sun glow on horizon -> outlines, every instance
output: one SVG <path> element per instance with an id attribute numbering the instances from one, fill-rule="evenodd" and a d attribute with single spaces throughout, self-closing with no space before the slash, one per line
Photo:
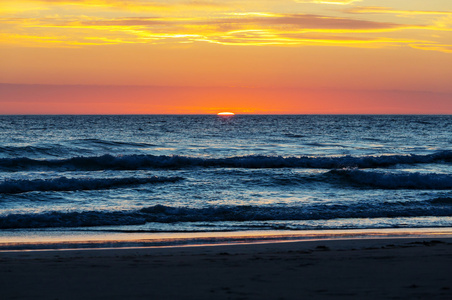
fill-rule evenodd
<path id="1" fill-rule="evenodd" d="M 233 116 L 236 114 L 232 112 L 220 112 L 216 114 L 219 116 Z"/>

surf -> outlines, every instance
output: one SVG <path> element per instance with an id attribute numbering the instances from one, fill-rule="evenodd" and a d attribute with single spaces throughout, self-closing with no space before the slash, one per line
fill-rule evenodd
<path id="1" fill-rule="evenodd" d="M 286 156 L 252 155 L 236 156 L 217 158 L 211 158 L 177 155 L 152 155 L 148 154 L 120 155 L 83 156 L 64 159 L 33 159 L 25 157 L 15 158 L 0 158 L 0 171 L 11 171 L 41 169 L 74 170 L 84 170 L 88 171 L 103 170 L 119 170 L 174 169 L 197 167 L 240 168 L 307 168 L 330 169 L 355 168 L 365 168 L 388 167 L 400 164 L 416 164 L 452 162 L 452 150 L 445 150 L 434 153 L 422 155 L 418 154 L 401 155 L 361 156 Z"/>

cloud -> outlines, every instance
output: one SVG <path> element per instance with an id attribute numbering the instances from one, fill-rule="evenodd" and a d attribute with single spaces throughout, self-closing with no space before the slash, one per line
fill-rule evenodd
<path id="1" fill-rule="evenodd" d="M 439 28 L 452 28 L 452 14 L 442 17 L 435 21 L 435 26 L 437 26 Z"/>
<path id="2" fill-rule="evenodd" d="M 4 23 L 23 24 L 30 29 L 47 31 L 56 30 L 55 36 L 50 39 L 29 36 L 30 40 L 37 43 L 48 43 L 53 46 L 66 44 L 71 46 L 131 43 L 137 43 L 200 42 L 205 42 L 226 45 L 284 45 L 288 46 L 299 45 L 328 45 L 370 47 L 380 47 L 384 44 L 397 44 L 417 41 L 403 41 L 367 36 L 353 36 L 356 34 L 381 32 L 398 30 L 406 25 L 314 15 L 298 14 L 249 13 L 222 15 L 215 18 L 185 18 L 139 17 L 115 18 L 110 19 L 85 17 L 80 19 L 50 18 L 31 19 L 21 18 L 0 19 Z M 20 41 L 26 40 L 27 36 L 15 36 Z"/>
<path id="3" fill-rule="evenodd" d="M 244 45 L 251 46 L 274 45 L 284 46 L 305 45 L 323 45 L 357 47 L 389 47 L 405 45 L 420 49 L 429 49 L 448 53 L 448 46 L 434 40 L 421 39 L 402 33 L 403 31 L 426 30 L 450 30 L 448 26 L 398 24 L 390 22 L 380 22 L 360 19 L 311 14 L 259 12 L 236 12 L 234 13 L 213 13 L 197 15 L 191 14 L 187 17 L 173 15 L 165 16 L 131 17 L 63 16 L 32 18 L 0 18 L 0 25 L 5 27 L 2 40 L 3 44 L 34 45 L 41 47 L 79 47 L 91 45 L 103 45 L 141 43 L 212 43 L 226 45 Z M 444 24 L 449 21 L 445 19 Z"/>
<path id="4" fill-rule="evenodd" d="M 233 30 L 245 29 L 249 27 L 264 28 L 280 28 L 303 29 L 315 31 L 318 30 L 323 31 L 328 30 L 335 31 L 337 30 L 355 32 L 356 31 L 380 31 L 396 29 L 405 26 L 397 24 L 384 22 L 377 22 L 334 17 L 330 17 L 318 15 L 296 14 L 244 14 L 240 17 L 228 14 L 226 17 L 210 18 L 174 18 L 152 17 L 136 17 L 109 19 L 98 19 L 78 22 L 79 25 L 84 26 L 146 26 L 150 27 L 163 25 L 169 27 L 166 29 L 171 31 L 173 26 L 179 28 L 183 27 L 197 29 L 193 27 L 205 28 L 209 26 L 218 30 L 225 28 Z M 74 23 L 68 22 L 67 27 Z"/>
<path id="5" fill-rule="evenodd" d="M 430 25 L 423 28 L 431 30 L 440 30 L 438 31 L 448 30 L 452 29 L 452 11 L 432 11 L 410 10 L 398 10 L 387 7 L 356 7 L 348 9 L 342 11 L 353 14 L 393 14 L 399 17 L 426 16 L 430 16 Z"/>
<path id="6" fill-rule="evenodd" d="M 68 9 L 78 8 L 93 11 L 93 10 L 106 11 L 110 10 L 117 11 L 144 12 L 161 12 L 180 11 L 184 9 L 198 10 L 202 10 L 207 8 L 211 10 L 217 10 L 224 9 L 230 5 L 221 1 L 186 1 L 182 0 L 178 1 L 161 1 L 131 0 L 29 0 L 21 1 L 3 0 L 0 4 L 0 13 L 22 13 L 26 11 L 41 10 L 49 10 L 53 8 L 60 8 L 65 7 Z"/>
<path id="7" fill-rule="evenodd" d="M 325 34 L 318 34 L 290 32 L 280 32 L 268 30 L 239 30 L 237 31 L 232 31 L 225 34 L 215 36 L 213 35 L 203 40 L 203 41 L 216 44 L 226 45 L 247 46 L 251 45 L 255 46 L 278 45 L 290 46 L 303 45 L 321 45 L 344 46 L 367 47 L 372 47 L 372 43 L 383 41 L 366 38 L 360 38 L 337 35 Z"/>
<path id="8" fill-rule="evenodd" d="M 408 15 L 452 15 L 452 11 L 426 11 L 404 10 L 397 10 L 387 7 L 352 7 L 354 8 L 345 9 L 344 12 L 358 14 L 387 14 Z"/>
<path id="9" fill-rule="evenodd" d="M 452 44 L 448 45 L 434 44 L 412 44 L 408 46 L 416 49 L 425 50 L 436 51 L 446 53 L 452 53 Z"/>
<path id="10" fill-rule="evenodd" d="M 339 44 L 354 42 L 358 43 L 367 42 L 373 40 L 372 38 L 346 36 L 344 34 L 371 33 L 397 30 L 405 26 L 398 24 L 313 15 L 297 14 L 244 13 L 239 15 L 233 14 L 220 15 L 216 18 L 194 17 L 186 18 L 146 17 L 107 18 L 90 17 L 74 18 L 6 18 L 0 19 L 0 23 L 16 25 L 34 32 L 46 32 L 51 36 L 50 32 L 55 31 L 54 35 L 65 36 L 65 40 L 72 38 L 79 44 L 85 44 L 92 43 L 93 37 L 104 36 L 106 44 L 124 41 L 128 43 L 135 41 L 141 44 L 144 40 L 155 42 L 166 42 L 170 39 L 177 39 L 189 42 L 197 42 L 201 41 L 234 45 L 243 44 L 253 45 L 263 44 L 291 45 L 314 41 L 327 40 L 330 44 L 336 40 Z M 100 44 L 102 39 L 96 38 Z M 311 36 L 317 33 L 316 38 Z M 306 34 L 312 34 L 308 38 Z"/>
<path id="11" fill-rule="evenodd" d="M 341 5 L 348 5 L 352 4 L 356 2 L 360 2 L 363 0 L 295 0 L 295 2 L 300 3 L 309 3 L 322 4 Z"/>

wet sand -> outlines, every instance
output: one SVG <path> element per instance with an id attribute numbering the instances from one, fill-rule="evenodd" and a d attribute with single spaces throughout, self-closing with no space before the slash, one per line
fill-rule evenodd
<path id="1" fill-rule="evenodd" d="M 197 299 L 436 299 L 452 299 L 452 238 L 400 238 L 390 239 L 328 240 L 261 244 L 163 248 L 48 251 L 0 252 L 0 287 L 1 299 Z"/>

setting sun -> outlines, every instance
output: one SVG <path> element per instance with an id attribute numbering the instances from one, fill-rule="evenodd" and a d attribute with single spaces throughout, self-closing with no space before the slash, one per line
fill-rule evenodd
<path id="1" fill-rule="evenodd" d="M 233 116 L 236 114 L 232 112 L 220 112 L 216 114 L 219 116 Z"/>

